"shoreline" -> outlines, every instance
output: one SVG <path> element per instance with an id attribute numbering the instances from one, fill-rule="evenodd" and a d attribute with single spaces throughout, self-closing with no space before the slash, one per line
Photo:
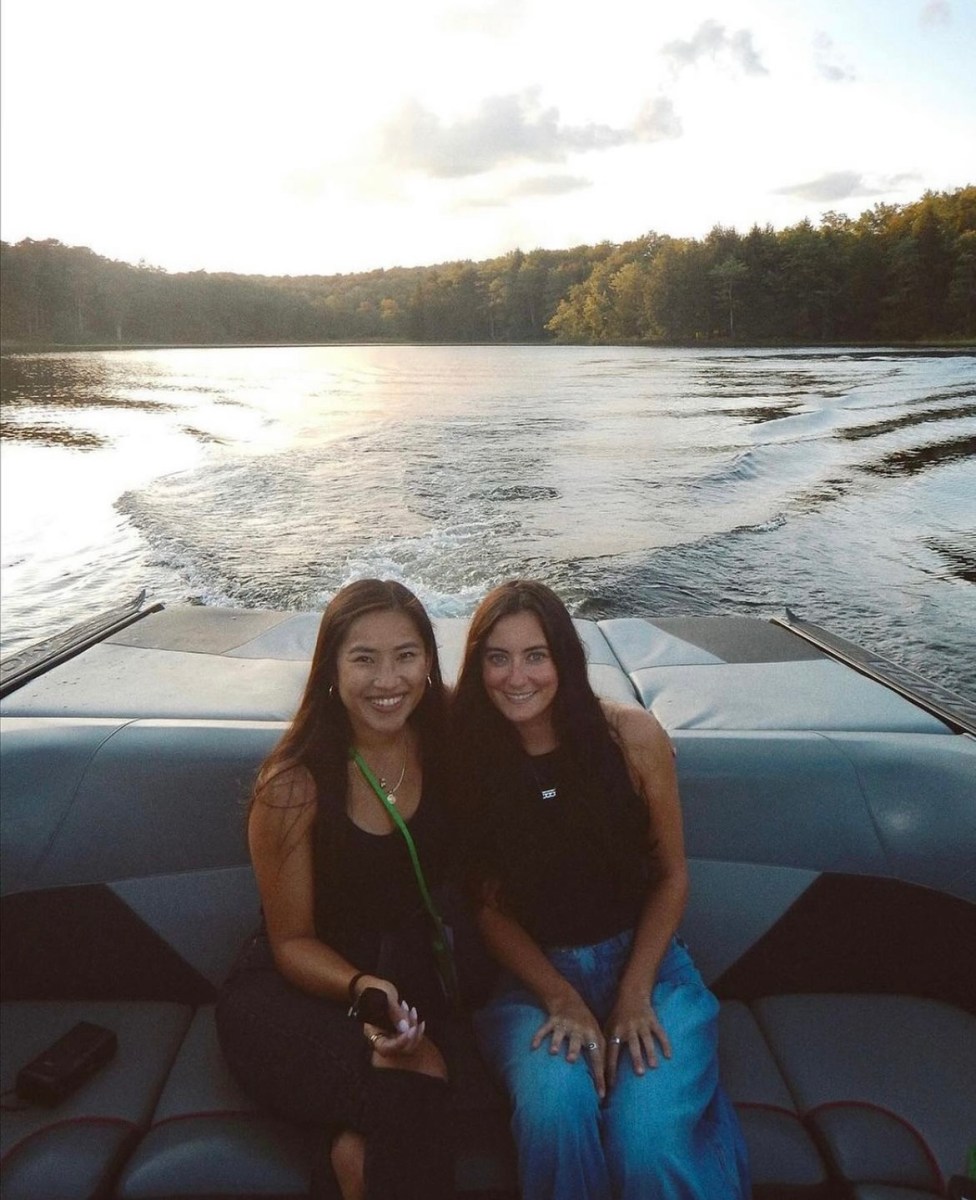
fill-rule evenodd
<path id="1" fill-rule="evenodd" d="M 71 343 L 0 341 L 0 356 L 11 355 L 177 349 L 295 349 L 386 346 L 409 347 L 495 347 L 499 348 L 532 347 L 559 349 L 575 347 L 618 348 L 768 350 L 860 350 L 885 349 L 954 355 L 976 353 L 976 341 L 969 339 L 945 339 L 842 341 L 821 341 L 777 340 L 735 341 L 705 338 L 693 340 L 609 341 L 571 342 L 565 341 L 411 341 L 384 339 L 343 339 L 332 341 L 290 342 L 167 342 Z"/>

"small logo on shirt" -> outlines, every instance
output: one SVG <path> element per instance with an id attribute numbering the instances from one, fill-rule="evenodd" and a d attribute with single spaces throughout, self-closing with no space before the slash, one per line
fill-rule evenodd
<path id="1" fill-rule="evenodd" d="M 555 787 L 551 788 L 542 789 L 541 793 L 542 799 L 547 800 L 555 799 L 557 795 L 557 789 Z"/>

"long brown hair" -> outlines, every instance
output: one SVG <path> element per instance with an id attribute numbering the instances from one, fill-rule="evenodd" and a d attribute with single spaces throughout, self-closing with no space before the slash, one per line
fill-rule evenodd
<path id="1" fill-rule="evenodd" d="M 556 593 L 538 581 L 515 579 L 499 585 L 484 598 L 471 619 L 463 659 L 452 705 L 452 745 L 454 756 L 454 795 L 464 833 L 462 873 L 473 887 L 492 869 L 492 845 L 525 795 L 525 773 L 521 744 L 515 727 L 496 709 L 483 684 L 483 659 L 489 635 L 502 618 L 526 611 L 535 615 L 540 621 L 557 674 L 558 686 L 553 700 L 552 719 L 559 745 L 572 762 L 576 778 L 582 781 L 581 793 L 593 807 L 595 839 L 603 839 L 602 799 L 605 793 L 607 763 L 620 756 L 605 713 L 589 681 L 585 648 L 570 614 Z M 515 846 L 507 852 L 506 873 L 512 876 L 532 871 L 532 849 Z M 613 853 L 613 831 L 605 831 L 604 853 Z"/>
<path id="2" fill-rule="evenodd" d="M 506 731 L 508 741 L 514 732 L 510 724 L 497 710 L 485 691 L 482 679 L 482 669 L 486 641 L 497 623 L 505 617 L 524 612 L 533 613 L 540 622 L 557 672 L 558 686 L 553 703 L 553 722 L 558 741 L 564 743 L 575 737 L 591 736 L 608 727 L 599 702 L 589 682 L 585 650 L 568 610 L 553 591 L 539 581 L 516 579 L 497 586 L 484 598 L 471 619 L 455 695 L 455 712 L 461 721 Z"/>
<path id="3" fill-rule="evenodd" d="M 442 739 L 445 714 L 445 695 L 434 632 L 429 616 L 418 598 L 403 585 L 393 580 L 362 579 L 341 588 L 324 610 L 304 692 L 292 723 L 259 770 L 251 803 L 264 794 L 277 776 L 293 766 L 304 765 L 315 779 L 320 799 L 344 797 L 346 764 L 352 741 L 352 731 L 348 716 L 337 690 L 337 656 L 353 623 L 362 616 L 378 612 L 402 612 L 411 620 L 423 644 L 430 663 L 428 688 L 410 719 L 420 734 L 421 754 L 425 759 L 431 746 Z"/>

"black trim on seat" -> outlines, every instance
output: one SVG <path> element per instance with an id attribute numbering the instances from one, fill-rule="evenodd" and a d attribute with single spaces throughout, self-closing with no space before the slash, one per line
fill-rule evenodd
<path id="1" fill-rule="evenodd" d="M 216 988 L 103 883 L 20 893 L 4 897 L 0 906 L 3 935 L 0 945 L 0 994 L 3 1000 L 60 1000 L 169 1001 L 192 1005 L 213 1002 Z"/>
<path id="2" fill-rule="evenodd" d="M 757 942 L 715 981 L 712 989 L 720 999 L 751 1001 L 771 994 L 825 992 L 906 994 L 937 999 L 976 1014 L 976 975 L 971 951 L 976 942 L 976 906 L 962 899 L 899 880 L 832 873 L 822 874 Z"/>

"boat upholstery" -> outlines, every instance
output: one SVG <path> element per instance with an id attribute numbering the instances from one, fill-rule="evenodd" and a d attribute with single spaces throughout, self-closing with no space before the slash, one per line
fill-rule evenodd
<path id="1" fill-rule="evenodd" d="M 663 627 L 629 620 L 579 623 L 597 690 L 632 703 L 674 694 L 672 683 L 650 686 L 653 672 L 684 672 L 684 695 L 702 680 L 699 700 L 660 709 L 676 749 L 692 885 L 681 933 L 720 1000 L 721 1072 L 743 1121 L 758 1197 L 833 1196 L 843 1180 L 860 1200 L 940 1196 L 976 1138 L 976 992 L 973 969 L 976 830 L 976 744 L 874 684 L 824 728 L 782 723 L 823 711 L 823 691 L 805 669 L 824 664 L 803 644 L 789 660 L 790 643 L 734 622 L 697 632 L 698 624 Z M 245 807 L 255 769 L 285 728 L 306 672 L 318 616 L 190 610 L 157 613 L 3 700 L 3 992 L 2 1089 L 9 1093 L 18 1067 L 81 1018 L 118 1031 L 119 1053 L 89 1083 L 56 1108 L 4 1112 L 1 1181 L 5 1200 L 102 1195 L 120 1200 L 305 1195 L 316 1135 L 260 1112 L 229 1075 L 216 1042 L 212 1002 L 240 944 L 258 922 L 258 901 L 243 836 Z M 459 1191 L 514 1190 L 515 1170 L 505 1105 L 460 1026 L 451 1032 Z M 746 657 L 758 673 L 796 668 L 791 704 L 755 685 L 747 700 L 720 694 L 712 679 Z M 436 628 L 448 678 L 457 673 L 466 623 L 440 619 Z M 739 715 L 729 728 L 667 718 L 697 710 Z"/>

